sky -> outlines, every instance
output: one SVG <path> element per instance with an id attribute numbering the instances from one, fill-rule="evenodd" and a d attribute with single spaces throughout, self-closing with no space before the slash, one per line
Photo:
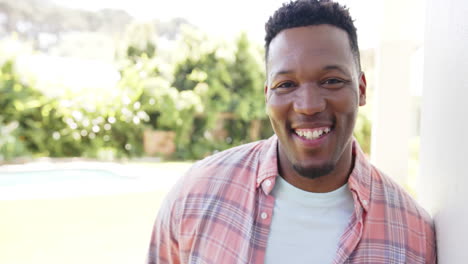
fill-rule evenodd
<path id="1" fill-rule="evenodd" d="M 241 31 L 246 31 L 251 37 L 254 40 L 262 43 L 264 35 L 264 25 L 271 14 L 287 0 L 177 0 L 82 0 L 78 1 L 74 0 L 51 0 L 54 2 L 64 6 L 89 10 L 98 10 L 104 8 L 108 8 L 123 9 L 138 20 L 149 20 L 153 19 L 168 20 L 174 17 L 182 17 L 201 28 L 208 33 L 223 37 L 233 37 Z M 348 6 L 358 29 L 359 40 L 361 48 L 365 49 L 375 46 L 376 38 L 379 4 L 380 0 L 339 0 L 337 1 Z"/>

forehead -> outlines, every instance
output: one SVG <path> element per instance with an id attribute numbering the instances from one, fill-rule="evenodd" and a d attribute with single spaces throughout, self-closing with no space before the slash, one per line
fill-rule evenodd
<path id="1" fill-rule="evenodd" d="M 315 25 L 313 26 L 299 27 L 287 29 L 280 32 L 270 43 L 267 65 L 269 69 L 280 67 L 296 65 L 299 63 L 320 64 L 354 64 L 354 59 L 347 32 L 337 27 L 329 25 Z"/>

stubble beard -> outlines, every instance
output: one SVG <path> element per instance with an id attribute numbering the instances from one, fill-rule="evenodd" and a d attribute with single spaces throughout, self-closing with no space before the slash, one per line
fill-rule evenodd
<path id="1" fill-rule="evenodd" d="M 322 166 L 318 167 L 307 168 L 293 163 L 292 167 L 298 174 L 306 178 L 311 179 L 316 179 L 329 174 L 336 168 L 333 164 L 326 164 Z"/>

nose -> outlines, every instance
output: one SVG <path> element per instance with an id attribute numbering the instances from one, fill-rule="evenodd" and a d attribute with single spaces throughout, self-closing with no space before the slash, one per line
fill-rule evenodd
<path id="1" fill-rule="evenodd" d="M 320 87 L 317 87 L 317 85 L 304 85 L 299 88 L 296 95 L 294 99 L 294 111 L 301 114 L 308 115 L 313 115 L 321 112 L 325 110 L 326 106 L 326 101 L 323 95 L 320 90 Z"/>

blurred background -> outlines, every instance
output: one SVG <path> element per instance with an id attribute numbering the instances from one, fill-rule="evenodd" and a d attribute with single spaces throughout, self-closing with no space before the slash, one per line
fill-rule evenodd
<path id="1" fill-rule="evenodd" d="M 200 0 L 196 1 L 142 1 L 0 0 L 0 263 L 135 263 L 144 261 L 152 224 L 162 198 L 181 174 L 195 161 L 227 148 L 269 137 L 273 134 L 265 111 L 263 88 L 265 77 L 263 56 L 264 22 L 284 1 L 277 0 L 247 1 Z M 349 8 L 358 29 L 362 65 L 367 77 L 367 105 L 360 109 L 355 136 L 373 163 L 404 186 L 414 197 L 418 198 L 420 111 L 423 77 L 425 1 L 355 0 L 341 0 Z"/>

